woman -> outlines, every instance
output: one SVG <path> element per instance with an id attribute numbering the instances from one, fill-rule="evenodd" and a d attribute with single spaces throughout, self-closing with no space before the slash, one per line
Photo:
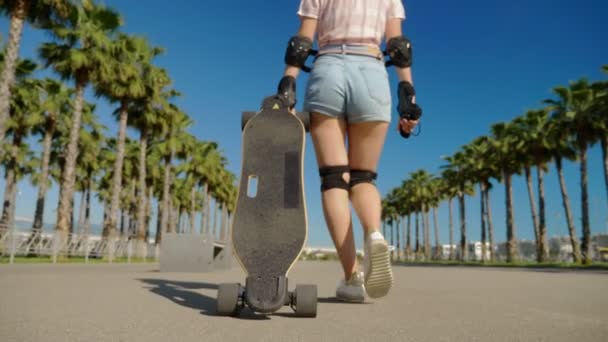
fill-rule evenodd
<path id="1" fill-rule="evenodd" d="M 409 41 L 402 36 L 401 23 L 406 15 L 401 0 L 301 0 L 298 14 L 302 22 L 297 35 L 290 40 L 286 54 L 286 67 L 278 92 L 287 96 L 295 106 L 295 80 L 312 48 L 312 41 L 317 34 L 319 51 L 311 72 L 305 95 L 304 110 L 311 113 L 311 131 L 322 183 L 322 200 L 325 218 L 344 271 L 344 277 L 336 291 L 336 298 L 352 302 L 364 302 L 365 292 L 373 299 L 387 295 L 393 281 L 387 242 L 379 231 L 381 220 L 381 197 L 374 184 L 377 167 L 391 118 L 391 100 L 389 82 L 380 46 L 383 35 L 387 40 L 387 47 L 400 81 L 400 97 L 399 110 L 402 118 L 397 122 L 397 128 L 405 137 L 413 130 L 421 113 L 414 101 L 409 55 Z M 364 230 L 364 272 L 358 272 L 349 203 L 352 204 Z"/>

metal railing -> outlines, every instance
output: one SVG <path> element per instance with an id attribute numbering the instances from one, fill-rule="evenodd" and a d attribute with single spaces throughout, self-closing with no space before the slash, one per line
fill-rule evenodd
<path id="1" fill-rule="evenodd" d="M 126 259 L 128 263 L 135 258 L 145 261 L 157 261 L 159 257 L 159 248 L 153 243 L 136 241 L 135 237 L 123 235 L 110 238 L 104 238 L 98 235 L 70 233 L 64 234 L 53 232 L 41 232 L 21 231 L 14 229 L 0 228 L 0 257 L 9 257 L 9 263 L 13 263 L 16 256 L 46 256 L 51 258 L 53 263 L 56 263 L 58 258 L 65 257 L 82 257 L 88 263 L 89 258 L 104 259 L 110 264 L 117 259 Z"/>

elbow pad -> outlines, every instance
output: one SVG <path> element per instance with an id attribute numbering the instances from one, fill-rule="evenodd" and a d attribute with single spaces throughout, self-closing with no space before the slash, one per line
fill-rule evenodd
<path id="1" fill-rule="evenodd" d="M 285 54 L 285 64 L 296 67 L 300 68 L 304 68 L 306 60 L 309 55 L 313 54 L 313 42 L 309 38 L 300 36 L 294 36 L 289 40 L 287 48 Z"/>
<path id="2" fill-rule="evenodd" d="M 400 68 L 406 68 L 412 66 L 412 48 L 411 43 L 406 37 L 402 36 L 397 36 L 399 37 L 394 37 L 388 40 L 386 47 L 385 55 L 389 55 L 390 59 L 386 64 L 387 67 L 393 65 Z"/>

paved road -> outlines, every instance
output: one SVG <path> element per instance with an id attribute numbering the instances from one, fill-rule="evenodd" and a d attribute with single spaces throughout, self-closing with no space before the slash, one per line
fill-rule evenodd
<path id="1" fill-rule="evenodd" d="M 396 284 L 388 296 L 383 299 L 363 304 L 345 304 L 337 302 L 333 297 L 339 274 L 339 264 L 332 262 L 299 262 L 291 272 L 291 288 L 297 283 L 318 282 L 320 300 L 318 318 L 294 318 L 288 308 L 268 317 L 245 313 L 239 318 L 214 316 L 216 288 L 219 282 L 241 281 L 243 276 L 240 268 L 207 274 L 176 273 L 158 273 L 158 265 L 0 265 L 0 341 L 246 341 L 562 341 L 608 341 L 608 274 L 604 272 L 492 269 L 444 267 L 394 267 Z"/>

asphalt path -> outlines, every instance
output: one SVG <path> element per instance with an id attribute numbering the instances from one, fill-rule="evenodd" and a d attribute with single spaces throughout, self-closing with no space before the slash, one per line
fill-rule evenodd
<path id="1" fill-rule="evenodd" d="M 218 284 L 224 282 L 242 282 L 245 276 L 238 266 L 230 270 L 207 273 L 159 273 L 158 264 L 114 265 L 0 265 L 0 341 L 289 341 L 594 341 L 608 341 L 608 273 L 604 271 L 590 271 L 507 269 L 464 267 L 420 267 L 394 266 L 395 284 L 388 296 L 361 304 L 340 303 L 333 297 L 341 272 L 337 262 L 305 262 L 296 263 L 290 274 L 290 289 L 298 283 L 317 283 L 319 291 L 318 317 L 314 318 L 296 318 L 289 306 L 270 316 L 258 315 L 246 310 L 238 317 L 215 316 L 215 300 Z"/>

